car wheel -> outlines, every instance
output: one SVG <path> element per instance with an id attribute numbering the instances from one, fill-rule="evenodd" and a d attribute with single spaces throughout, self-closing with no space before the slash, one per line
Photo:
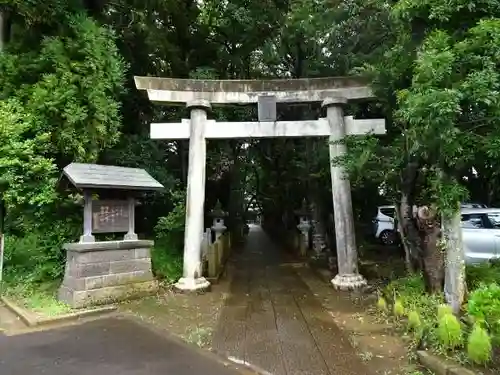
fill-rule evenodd
<path id="1" fill-rule="evenodd" d="M 388 230 L 384 230 L 380 235 L 380 239 L 383 245 L 390 246 L 395 244 L 396 242 L 396 236 L 394 231 Z"/>

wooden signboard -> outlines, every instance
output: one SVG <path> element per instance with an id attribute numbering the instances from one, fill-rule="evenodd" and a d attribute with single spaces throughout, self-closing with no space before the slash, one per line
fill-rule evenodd
<path id="1" fill-rule="evenodd" d="M 92 202 L 92 233 L 114 233 L 127 232 L 129 229 L 129 214 L 128 201 L 124 200 L 96 200 Z"/>

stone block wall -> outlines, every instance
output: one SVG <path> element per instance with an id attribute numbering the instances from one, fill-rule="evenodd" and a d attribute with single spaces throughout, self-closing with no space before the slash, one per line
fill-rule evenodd
<path id="1" fill-rule="evenodd" d="M 135 240 L 126 240 L 122 241 L 111 241 L 88 243 L 75 243 L 63 245 L 67 255 L 64 279 L 59 291 L 59 299 L 73 307 L 78 308 L 106 303 L 144 295 L 156 291 L 158 287 L 152 273 L 150 249 L 154 245 L 153 241 Z"/>

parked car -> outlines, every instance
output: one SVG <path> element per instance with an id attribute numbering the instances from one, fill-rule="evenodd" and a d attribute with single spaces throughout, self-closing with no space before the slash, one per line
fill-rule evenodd
<path id="1" fill-rule="evenodd" d="M 500 208 L 463 208 L 461 211 L 461 223 L 466 263 L 479 263 L 491 260 L 500 259 Z"/>
<path id="2" fill-rule="evenodd" d="M 379 206 L 378 209 L 377 216 L 373 219 L 375 237 L 383 244 L 388 246 L 393 245 L 397 242 L 398 236 L 395 230 L 395 206 Z"/>
<path id="3" fill-rule="evenodd" d="M 467 264 L 484 262 L 486 261 L 500 259 L 500 208 L 493 208 L 471 207 L 461 208 L 461 225 L 463 242 L 464 246 L 465 260 Z M 399 238 L 395 229 L 395 210 L 394 206 L 379 206 L 377 216 L 374 220 L 374 229 L 375 237 L 381 241 L 384 245 L 393 245 L 397 242 Z"/>

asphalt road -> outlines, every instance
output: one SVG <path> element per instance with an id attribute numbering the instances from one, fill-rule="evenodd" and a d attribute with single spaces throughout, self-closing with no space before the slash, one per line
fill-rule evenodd
<path id="1" fill-rule="evenodd" d="M 213 357 L 176 339 L 167 337 L 129 319 L 108 318 L 62 328 L 13 336 L 4 336 L 0 334 L 0 375 L 39 375 L 43 374 L 58 375 L 197 375 L 235 375 L 241 373 L 217 360 Z"/>

